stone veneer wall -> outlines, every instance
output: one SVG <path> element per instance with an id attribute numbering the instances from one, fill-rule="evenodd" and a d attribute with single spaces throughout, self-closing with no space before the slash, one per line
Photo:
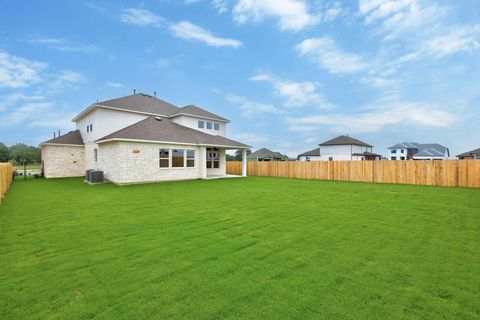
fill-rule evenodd
<path id="1" fill-rule="evenodd" d="M 77 177 L 85 175 L 85 152 L 83 146 L 79 146 L 43 145 L 41 148 L 41 158 L 43 162 L 44 170 L 44 177 L 49 178 Z"/>
<path id="2" fill-rule="evenodd" d="M 213 168 L 207 169 L 207 176 L 211 176 L 209 175 L 215 176 L 226 175 L 226 150 L 224 149 L 220 149 L 220 159 L 219 168 Z"/>
<path id="3" fill-rule="evenodd" d="M 205 165 L 206 147 L 166 144 L 131 142 L 109 142 L 100 145 L 98 153 L 99 169 L 103 170 L 106 179 L 118 184 L 124 184 L 148 182 L 176 180 L 182 180 L 206 178 L 207 172 Z M 195 150 L 195 167 L 191 168 L 159 168 L 159 148 L 176 149 L 184 149 Z"/>

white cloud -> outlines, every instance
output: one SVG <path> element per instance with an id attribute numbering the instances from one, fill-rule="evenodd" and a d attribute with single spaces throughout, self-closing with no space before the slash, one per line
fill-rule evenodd
<path id="1" fill-rule="evenodd" d="M 314 62 L 326 69 L 332 74 L 353 73 L 365 70 L 368 66 L 364 58 L 360 55 L 354 53 L 350 53 L 342 51 L 331 38 L 325 36 L 320 38 L 310 38 L 303 41 L 295 47 L 301 56 L 307 56 Z"/>
<path id="2" fill-rule="evenodd" d="M 85 77 L 81 74 L 77 72 L 69 70 L 64 70 L 59 72 L 51 82 L 49 82 L 46 89 L 49 94 L 53 93 L 60 92 L 64 90 L 74 90 L 78 89 L 78 85 L 86 81 Z"/>
<path id="3" fill-rule="evenodd" d="M 328 103 L 324 97 L 317 91 L 318 85 L 313 82 L 297 82 L 280 79 L 276 77 L 265 74 L 257 74 L 249 79 L 253 81 L 263 81 L 270 82 L 274 88 L 274 94 L 278 97 L 285 98 L 285 107 L 292 108 L 311 106 L 323 109 L 328 109 L 334 107 L 331 103 Z"/>
<path id="4" fill-rule="evenodd" d="M 299 31 L 309 26 L 316 24 L 320 21 L 319 17 L 309 12 L 308 4 L 302 0 L 240 0 L 234 7 L 233 12 L 234 20 L 238 23 L 242 24 L 250 20 L 257 21 L 261 21 L 266 17 L 274 17 L 279 19 L 278 23 L 281 30 Z"/>
<path id="5" fill-rule="evenodd" d="M 100 51 L 98 47 L 94 45 L 74 45 L 68 42 L 67 40 L 63 39 L 47 37 L 35 36 L 31 36 L 27 39 L 27 43 L 44 45 L 50 48 L 65 52 L 71 52 L 92 53 L 96 53 Z"/>
<path id="6" fill-rule="evenodd" d="M 0 51 L 0 88 L 24 88 L 29 86 L 42 80 L 40 73 L 42 71 L 46 68 L 46 64 L 29 60 L 19 57 L 13 56 L 4 51 Z"/>
<path id="7" fill-rule="evenodd" d="M 33 96 L 26 96 L 25 94 L 19 93 L 11 93 L 11 94 L 0 96 L 0 112 L 1 112 L 21 101 L 32 101 L 43 100 L 44 96 L 37 95 Z"/>
<path id="8" fill-rule="evenodd" d="M 405 31 L 418 30 L 419 27 L 431 25 L 442 16 L 443 16 L 446 10 L 438 5 L 430 3 L 429 1 L 407 0 L 360 0 L 359 5 L 359 14 L 364 17 L 365 23 L 370 24 L 376 22 L 382 23 L 382 31 L 387 33 L 386 39 L 392 39 L 405 32 Z"/>
<path id="9" fill-rule="evenodd" d="M 438 58 L 460 52 L 472 52 L 472 51 L 480 48 L 480 25 L 475 25 L 473 26 L 461 26 L 449 28 L 447 32 L 433 37 L 426 42 L 420 52 Z"/>
<path id="10" fill-rule="evenodd" d="M 199 41 L 204 43 L 210 46 L 219 47 L 224 46 L 228 46 L 236 48 L 242 46 L 242 42 L 234 39 L 223 38 L 214 36 L 211 32 L 191 23 L 187 21 L 181 21 L 181 22 L 170 25 L 170 30 L 173 36 L 185 39 Z"/>
<path id="11" fill-rule="evenodd" d="M 50 109 L 54 103 L 48 102 L 29 102 L 23 105 L 17 106 L 11 111 L 7 113 L 0 115 L 0 125 L 5 126 L 11 126 L 19 124 L 25 122 L 30 119 L 41 117 L 43 112 Z"/>
<path id="12" fill-rule="evenodd" d="M 214 9 L 215 9 L 221 14 L 228 11 L 229 9 L 226 0 L 212 0 L 211 3 Z"/>
<path id="13" fill-rule="evenodd" d="M 457 117 L 453 114 L 441 109 L 437 106 L 423 103 L 384 99 L 378 102 L 380 106 L 375 106 L 362 113 L 336 114 L 320 114 L 307 116 L 299 118 L 287 117 L 287 122 L 292 131 L 298 131 L 299 127 L 304 132 L 320 130 L 319 126 L 325 126 L 333 128 L 336 132 L 350 132 L 354 133 L 363 132 L 374 132 L 384 130 L 385 127 L 404 126 L 447 127 L 456 122 Z"/>
<path id="14" fill-rule="evenodd" d="M 121 21 L 126 22 L 124 23 L 140 26 L 153 26 L 157 27 L 164 23 L 165 19 L 148 10 L 135 8 L 130 8 L 122 10 L 120 17 Z"/>
<path id="15" fill-rule="evenodd" d="M 266 113 L 267 114 L 281 114 L 284 113 L 273 105 L 261 103 L 249 100 L 247 98 L 240 96 L 231 94 L 226 96 L 227 100 L 240 106 L 243 116 L 249 117 Z"/>
<path id="16" fill-rule="evenodd" d="M 107 83 L 106 81 L 106 85 L 112 87 L 117 88 L 121 88 L 126 87 L 121 83 L 108 81 Z"/>

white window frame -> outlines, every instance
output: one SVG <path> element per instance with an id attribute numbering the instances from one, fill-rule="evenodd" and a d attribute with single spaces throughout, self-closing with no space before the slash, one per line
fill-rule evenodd
<path id="1" fill-rule="evenodd" d="M 205 121 L 203 120 L 198 120 L 198 124 L 197 125 L 199 129 L 205 129 Z"/>
<path id="2" fill-rule="evenodd" d="M 220 124 L 218 123 L 213 123 L 213 129 L 216 131 L 220 131 Z"/>
<path id="3" fill-rule="evenodd" d="M 96 147 L 94 150 L 93 148 L 94 156 L 94 162 L 97 163 L 98 161 L 98 150 Z"/>
<path id="4" fill-rule="evenodd" d="M 171 149 L 169 148 L 159 148 L 159 168 L 162 169 L 170 169 L 171 167 Z M 168 157 L 160 157 L 161 150 L 165 150 L 168 151 Z M 160 164 L 161 159 L 162 160 L 168 160 L 168 166 L 166 167 L 162 167 Z"/>
<path id="5" fill-rule="evenodd" d="M 206 129 L 208 130 L 212 130 L 213 128 L 213 123 L 209 121 L 207 121 L 206 124 Z"/>
<path id="6" fill-rule="evenodd" d="M 185 152 L 185 167 L 186 169 L 190 168 L 194 168 L 196 167 L 195 154 L 196 153 L 195 150 L 191 149 L 186 149 Z M 193 160 L 193 166 L 191 167 L 188 166 L 188 162 L 189 160 Z M 189 151 L 193 152 L 193 157 L 189 157 L 188 154 Z"/>

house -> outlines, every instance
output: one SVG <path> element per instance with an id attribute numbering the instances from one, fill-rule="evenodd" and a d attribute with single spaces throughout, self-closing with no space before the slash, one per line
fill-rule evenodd
<path id="1" fill-rule="evenodd" d="M 262 148 L 247 156 L 248 161 L 288 161 L 288 156 L 281 154 L 282 153 L 272 151 L 266 148 Z"/>
<path id="2" fill-rule="evenodd" d="M 417 160 L 439 160 L 448 159 L 450 155 L 448 148 L 439 144 L 435 143 L 422 144 L 414 142 L 405 142 L 399 143 L 393 146 L 389 147 L 389 160 L 408 160 L 412 159 Z"/>
<path id="3" fill-rule="evenodd" d="M 320 148 L 316 148 L 316 149 L 311 150 L 298 155 L 297 158 L 298 161 L 319 161 L 321 160 L 320 155 Z"/>
<path id="4" fill-rule="evenodd" d="M 475 159 L 480 160 L 480 148 L 470 151 L 458 155 L 456 156 L 460 159 L 458 160 Z"/>
<path id="5" fill-rule="evenodd" d="M 246 152 L 251 146 L 226 138 L 228 120 L 194 105 L 180 107 L 146 94 L 139 93 L 92 104 L 72 120 L 76 125 L 76 130 L 41 143 L 42 167 L 46 178 L 84 176 L 87 169 L 102 170 L 106 179 L 118 184 L 126 184 L 169 180 L 202 179 L 226 175 L 226 150 L 241 150 L 243 157 L 242 174 L 246 176 Z"/>
<path id="6" fill-rule="evenodd" d="M 370 145 L 364 142 L 346 135 L 343 135 L 319 144 L 319 148 L 303 153 L 297 156 L 299 161 L 322 161 L 329 160 L 327 161 L 340 160 L 377 160 L 381 159 L 381 155 L 372 152 L 373 146 Z"/>

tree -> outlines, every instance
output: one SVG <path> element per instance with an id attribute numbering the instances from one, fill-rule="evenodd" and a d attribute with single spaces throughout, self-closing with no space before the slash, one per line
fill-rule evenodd
<path id="1" fill-rule="evenodd" d="M 13 145 L 9 148 L 10 158 L 19 164 L 23 164 L 40 163 L 40 149 L 32 146 L 28 146 L 22 143 L 18 143 Z"/>
<path id="2" fill-rule="evenodd" d="M 9 154 L 9 150 L 7 146 L 5 144 L 1 143 L 0 144 L 0 162 L 8 162 L 10 159 Z"/>
<path id="3" fill-rule="evenodd" d="M 235 160 L 237 161 L 241 161 L 242 159 L 242 150 L 237 150 L 235 154 Z M 251 154 L 251 150 L 247 150 L 247 156 Z"/>

